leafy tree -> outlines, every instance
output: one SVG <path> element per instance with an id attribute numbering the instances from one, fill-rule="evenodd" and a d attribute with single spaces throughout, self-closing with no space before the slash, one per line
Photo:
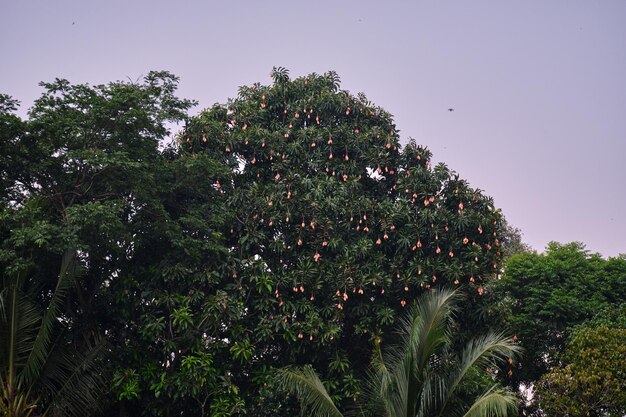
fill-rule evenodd
<path id="1" fill-rule="evenodd" d="M 223 392 L 229 381 L 221 380 L 212 357 L 201 349 L 206 318 L 198 313 L 205 311 L 218 321 L 221 313 L 214 296 L 207 298 L 199 281 L 214 280 L 216 273 L 210 269 L 223 261 L 224 248 L 212 226 L 221 221 L 218 214 L 205 218 L 218 192 L 211 188 L 212 182 L 201 188 L 193 184 L 193 178 L 219 175 L 219 166 L 206 157 L 179 160 L 171 149 L 159 150 L 167 134 L 166 122 L 183 120 L 192 103 L 174 96 L 178 78 L 164 72 L 152 72 L 140 83 L 117 82 L 99 86 L 73 85 L 64 79 L 44 84 L 45 92 L 29 112 L 30 120 L 22 121 L 13 114 L 17 104 L 8 97 L 2 96 L 0 173 L 3 186 L 0 202 L 2 207 L 0 267 L 4 278 L 28 271 L 34 299 L 44 307 L 47 297 L 55 288 L 62 254 L 67 246 L 77 247 L 77 268 L 81 269 L 58 312 L 74 342 L 84 340 L 85 335 L 106 335 L 113 351 L 111 363 L 117 377 L 113 380 L 118 398 L 131 399 L 143 395 L 139 410 L 167 412 L 171 409 L 196 410 L 199 405 L 187 406 L 188 398 L 203 398 L 197 387 Z M 127 364 L 136 358 L 147 386 L 138 394 L 132 388 L 132 371 Z M 134 406 L 123 401 L 119 406 L 121 413 Z M 231 394 L 229 401 L 236 405 L 236 394 Z M 162 378 L 165 369 L 169 378 Z"/>
<path id="2" fill-rule="evenodd" d="M 467 295 L 462 327 L 469 334 L 481 321 L 473 304 L 483 294 L 483 283 L 499 269 L 501 255 L 499 237 L 502 217 L 490 200 L 443 164 L 431 167 L 429 151 L 411 141 L 401 149 L 398 133 L 390 114 L 370 103 L 363 94 L 353 95 L 339 88 L 339 77 L 333 72 L 290 80 L 286 69 L 274 69 L 272 85 L 241 86 L 238 97 L 224 105 L 216 105 L 194 118 L 179 139 L 181 151 L 190 157 L 218 152 L 233 172 L 230 181 L 219 182 L 234 220 L 227 231 L 228 245 L 236 259 L 231 267 L 232 287 L 225 288 L 232 303 L 245 313 L 230 316 L 218 332 L 217 340 L 228 340 L 233 356 L 238 355 L 241 365 L 231 371 L 237 385 L 245 392 L 260 392 L 250 413 L 259 415 L 278 405 L 271 390 L 257 389 L 256 381 L 268 383 L 267 365 L 282 366 L 292 363 L 313 363 L 338 390 L 338 396 L 346 401 L 361 394 L 361 375 L 351 364 L 366 361 L 376 338 L 395 338 L 391 330 L 407 304 L 432 285 L 462 286 Z M 241 356 L 243 345 L 249 357 Z"/>
<path id="3" fill-rule="evenodd" d="M 356 414 L 364 416 L 412 417 L 417 416 L 505 416 L 515 412 L 517 399 L 511 392 L 492 384 L 476 398 L 464 403 L 456 392 L 473 369 L 483 371 L 487 367 L 495 367 L 498 362 L 504 362 L 519 351 L 519 347 L 500 334 L 492 333 L 470 340 L 458 356 L 452 350 L 452 321 L 459 292 L 445 291 L 432 291 L 421 296 L 400 322 L 400 343 L 382 354 L 378 345 L 373 359 L 369 403 L 355 405 Z M 309 409 L 312 416 L 343 416 L 313 369 L 308 366 L 301 368 L 284 368 L 277 374 L 283 389 L 296 395 L 304 407 Z"/>
<path id="4" fill-rule="evenodd" d="M 538 382 L 537 395 L 540 408 L 549 416 L 561 416 L 570 417 L 599 416 L 622 417 L 626 412 L 626 392 L 625 388 L 626 374 L 626 342 L 626 328 L 610 328 L 602 325 L 601 327 L 583 327 L 576 332 L 562 356 L 562 363 L 543 376 Z"/>
<path id="5" fill-rule="evenodd" d="M 600 311 L 613 309 L 626 298 L 626 258 L 621 257 L 605 259 L 596 254 L 589 254 L 580 243 L 561 244 L 551 243 L 544 254 L 525 253 L 512 256 L 507 262 L 503 279 L 494 282 L 494 303 L 490 306 L 492 321 L 496 325 L 507 326 L 516 335 L 526 352 L 512 376 L 512 383 L 531 386 L 552 368 L 559 365 L 559 355 L 564 351 L 566 343 L 574 328 L 595 316 Z M 526 412 L 532 412 L 537 406 L 535 401 Z"/>
<path id="6" fill-rule="evenodd" d="M 166 156 L 173 159 L 165 160 L 158 172 L 159 183 L 155 184 L 159 205 L 154 204 L 148 217 L 142 221 L 142 231 L 135 236 L 133 256 L 124 267 L 119 280 L 112 282 L 104 293 L 108 308 L 115 312 L 110 337 L 121 343 L 114 384 L 122 413 L 129 415 L 174 415 L 185 414 L 225 416 L 235 413 L 243 407 L 238 388 L 232 381 L 228 370 L 251 358 L 251 348 L 243 342 L 231 345 L 221 335 L 226 325 L 231 335 L 238 330 L 230 325 L 231 318 L 244 314 L 244 304 L 233 302 L 229 293 L 236 292 L 229 269 L 232 261 L 223 236 L 231 217 L 224 208 L 222 193 L 214 184 L 228 182 L 224 170 L 209 154 L 178 158 L 167 149 Z"/>
<path id="7" fill-rule="evenodd" d="M 511 328 L 520 340 L 526 354 L 520 365 L 519 379 L 524 382 L 533 382 L 555 364 L 556 355 L 563 350 L 569 333 L 568 329 L 593 317 L 600 309 L 621 303 L 626 295 L 626 258 L 614 258 L 605 260 L 598 255 L 589 254 L 580 243 L 565 244 L 551 243 L 544 254 L 528 253 L 514 256 L 508 261 L 503 279 L 498 282 L 497 293 L 506 303 L 511 312 L 509 319 Z"/>

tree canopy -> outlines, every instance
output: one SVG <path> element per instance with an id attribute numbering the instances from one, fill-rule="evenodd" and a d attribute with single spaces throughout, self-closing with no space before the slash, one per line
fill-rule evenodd
<path id="1" fill-rule="evenodd" d="M 438 285 L 463 286 L 470 300 L 481 297 L 483 281 L 499 270 L 500 252 L 498 236 L 501 218 L 492 201 L 442 164 L 432 167 L 430 151 L 411 142 L 401 148 L 398 132 L 389 113 L 369 102 L 363 94 L 353 95 L 341 89 L 336 73 L 315 74 L 291 80 L 281 67 L 273 71 L 273 85 L 241 87 L 237 98 L 224 105 L 216 105 L 192 119 L 178 141 L 184 156 L 193 158 L 205 154 L 220 155 L 232 171 L 229 181 L 212 180 L 224 195 L 229 212 L 234 216 L 227 234 L 231 254 L 236 254 L 230 273 L 233 285 L 228 287 L 230 302 L 246 312 L 222 328 L 221 337 L 233 343 L 235 351 L 249 349 L 249 360 L 245 361 L 240 385 L 261 366 L 310 362 L 327 374 L 343 399 L 360 395 L 359 373 L 339 372 L 351 363 L 368 362 L 374 340 L 391 335 L 390 328 L 406 305 L 425 290 Z M 476 318 L 468 309 L 467 322 Z"/>
<path id="2" fill-rule="evenodd" d="M 538 381 L 537 395 L 540 407 L 549 416 L 568 416 L 572 417 L 599 416 L 622 417 L 626 411 L 626 392 L 625 388 L 626 374 L 626 328 L 601 327 L 583 327 L 577 330 L 561 356 L 561 364 L 553 368 Z"/>
<path id="3" fill-rule="evenodd" d="M 3 95 L 0 116 L 1 247 L 0 266 L 4 277 L 28 269 L 36 283 L 42 307 L 58 279 L 62 254 L 74 247 L 81 274 L 75 277 L 60 316 L 75 339 L 96 333 L 109 340 L 112 389 L 106 415 L 169 415 L 191 413 L 202 415 L 274 415 L 295 410 L 275 390 L 271 368 L 294 364 L 312 363 L 326 379 L 331 395 L 341 404 L 361 396 L 364 373 L 352 365 L 369 361 L 375 342 L 395 340 L 394 323 L 415 297 L 436 286 L 458 287 L 466 296 L 458 328 L 467 334 L 483 324 L 476 302 L 486 294 L 485 283 L 501 269 L 503 219 L 492 200 L 441 163 L 432 167 L 430 151 L 410 141 L 403 147 L 391 115 L 365 98 L 340 89 L 339 77 L 333 72 L 290 79 L 287 70 L 275 68 L 272 85 L 241 86 L 237 98 L 217 104 L 194 117 L 186 115 L 193 102 L 176 97 L 177 78 L 166 72 L 152 72 L 140 83 L 117 82 L 99 86 L 73 85 L 64 79 L 42 84 L 45 90 L 24 121 L 14 114 L 16 103 Z M 173 142 L 167 143 L 169 122 L 185 123 Z"/>
<path id="4" fill-rule="evenodd" d="M 563 244 L 551 243 L 544 254 L 526 253 L 513 256 L 507 261 L 504 277 L 496 285 L 496 293 L 502 307 L 510 313 L 503 312 L 498 316 L 507 321 L 512 331 L 516 334 L 525 350 L 524 360 L 519 364 L 518 380 L 527 383 L 535 381 L 557 363 L 557 353 L 562 352 L 573 327 L 591 319 L 599 311 L 616 306 L 626 298 L 626 259 L 618 257 L 606 260 L 596 254 L 589 254 L 580 243 Z"/>

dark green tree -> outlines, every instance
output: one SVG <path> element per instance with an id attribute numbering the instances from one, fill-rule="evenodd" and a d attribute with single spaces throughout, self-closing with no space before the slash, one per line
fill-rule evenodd
<path id="1" fill-rule="evenodd" d="M 604 259 L 596 254 L 590 254 L 581 243 L 560 244 L 551 242 L 543 254 L 533 253 L 524 253 L 512 256 L 507 262 L 503 278 L 495 282 L 493 303 L 490 307 L 492 320 L 497 325 L 507 326 L 519 340 L 525 353 L 512 377 L 512 383 L 529 386 L 535 383 L 552 368 L 559 366 L 559 359 L 574 329 L 602 311 L 613 311 L 626 297 L 626 257 Z M 536 403 L 529 408 L 536 409 Z"/>
<path id="2" fill-rule="evenodd" d="M 0 172 L 3 186 L 0 200 L 2 210 L 0 264 L 3 280 L 3 294 L 11 293 L 10 278 L 28 273 L 30 297 L 43 310 L 56 287 L 62 255 L 69 246 L 77 249 L 76 263 L 81 272 L 73 281 L 56 313 L 78 349 L 95 335 L 106 337 L 112 350 L 108 359 L 115 374 L 113 395 L 119 398 L 134 398 L 142 395 L 138 410 L 168 412 L 195 411 L 199 405 L 189 406 L 190 398 L 200 397 L 196 387 L 208 386 L 214 381 L 213 389 L 221 392 L 227 381 L 221 381 L 211 357 L 200 349 L 205 333 L 199 313 L 206 312 L 219 321 L 219 303 L 206 296 L 198 280 L 216 280 L 212 266 L 220 265 L 223 259 L 212 254 L 227 252 L 212 226 L 221 221 L 220 214 L 207 209 L 215 206 L 212 198 L 221 194 L 207 183 L 206 187 L 193 184 L 194 178 L 220 177 L 220 168 L 207 157 L 179 159 L 171 149 L 159 150 L 168 134 L 166 123 L 184 120 L 191 102 L 175 97 L 177 78 L 165 72 L 152 72 L 140 83 L 117 82 L 99 86 L 73 85 L 64 79 L 44 84 L 45 92 L 29 112 L 29 120 L 21 121 L 14 113 L 16 102 L 3 95 L 0 117 L 2 145 Z M 141 370 L 147 386 L 138 394 L 129 389 L 125 379 L 130 361 Z M 164 370 L 175 375 L 161 383 Z M 111 407 L 124 413 L 126 403 Z M 171 380 L 180 382 L 176 389 L 168 388 Z M 195 347 L 197 355 L 189 355 Z"/>
<path id="3" fill-rule="evenodd" d="M 538 381 L 537 395 L 539 406 L 547 416 L 583 417 L 592 416 L 622 417 L 626 412 L 626 343 L 626 328 L 601 327 L 583 327 L 577 330 L 567 345 L 564 353 L 560 358 L 560 365 L 553 368 Z"/>
<path id="4" fill-rule="evenodd" d="M 520 365 L 519 380 L 528 383 L 533 382 L 555 364 L 556 354 L 563 351 L 570 328 L 594 317 L 596 313 L 604 308 L 621 303 L 626 295 L 626 259 L 622 258 L 603 259 L 599 255 L 589 254 L 580 243 L 565 244 L 551 243 L 544 254 L 530 253 L 513 256 L 507 263 L 503 279 L 499 281 L 496 291 L 505 303 L 505 308 L 510 308 L 510 317 L 502 316 L 509 320 L 511 328 L 520 340 L 526 352 L 524 360 Z"/>
<path id="5" fill-rule="evenodd" d="M 280 406 L 271 389 L 258 389 L 269 381 L 267 367 L 311 362 L 323 374 L 332 393 L 345 402 L 361 395 L 362 375 L 353 364 L 367 362 L 375 340 L 393 338 L 392 327 L 408 303 L 431 286 L 460 286 L 468 294 L 461 325 L 462 332 L 473 332 L 481 321 L 474 303 L 483 294 L 485 282 L 500 268 L 501 254 L 499 236 L 502 218 L 492 201 L 442 164 L 431 166 L 429 151 L 411 141 L 403 149 L 390 114 L 370 103 L 363 94 L 353 95 L 339 88 L 339 78 L 334 72 L 291 79 L 283 68 L 273 70 L 273 85 L 241 87 L 237 98 L 224 105 L 216 105 L 194 118 L 179 139 L 181 150 L 188 157 L 218 153 L 233 172 L 230 180 L 219 184 L 234 220 L 228 229 L 228 246 L 235 259 L 230 272 L 232 285 L 226 288 L 231 305 L 239 306 L 240 314 L 218 329 L 216 340 L 228 341 L 233 363 L 239 364 L 230 371 L 237 386 L 249 394 L 259 392 L 248 413 L 261 414 Z"/>

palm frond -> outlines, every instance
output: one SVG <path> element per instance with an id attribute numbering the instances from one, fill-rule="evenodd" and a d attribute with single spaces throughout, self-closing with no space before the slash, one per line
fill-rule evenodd
<path id="1" fill-rule="evenodd" d="M 414 323 L 409 334 L 408 346 L 416 356 L 417 364 L 421 369 L 427 363 L 432 354 L 436 352 L 438 348 L 447 344 L 450 340 L 450 325 L 457 309 L 456 304 L 460 297 L 460 292 L 445 289 L 438 291 L 433 291 L 425 293 L 414 305 L 410 317 Z"/>
<path id="2" fill-rule="evenodd" d="M 280 369 L 277 373 L 277 378 L 280 388 L 295 395 L 301 403 L 302 407 L 309 410 L 311 416 L 322 417 L 343 417 L 341 413 L 337 408 L 327 392 L 323 384 L 316 373 L 311 366 L 305 366 L 301 368 L 289 367 Z"/>
<path id="3" fill-rule="evenodd" d="M 22 370 L 21 375 L 27 385 L 35 382 L 39 376 L 49 354 L 54 327 L 58 322 L 61 305 L 64 300 L 68 290 L 72 285 L 75 274 L 75 262 L 76 251 L 73 249 L 69 249 L 64 253 L 58 280 L 49 305 L 41 321 L 38 333 L 31 345 L 30 353 Z"/>
<path id="4" fill-rule="evenodd" d="M 463 416 L 464 417 L 504 417 L 516 415 L 518 399 L 509 389 L 499 389 L 494 386 L 476 400 Z"/>
<path id="5" fill-rule="evenodd" d="M 407 400 L 406 411 L 403 415 L 412 416 L 416 414 L 419 404 L 436 400 L 431 397 L 425 398 L 424 389 L 428 377 L 433 375 L 429 372 L 430 362 L 440 349 L 450 344 L 451 339 L 450 328 L 456 310 L 455 303 L 461 296 L 457 291 L 445 290 L 428 292 L 420 297 L 408 314 L 404 327 L 406 334 L 402 347 L 405 357 L 404 362 L 409 383 L 407 387 L 406 400 Z"/>
<path id="6" fill-rule="evenodd" d="M 2 293 L 1 297 L 5 306 L 5 312 L 0 321 L 0 372 L 5 375 L 8 383 L 13 385 L 17 382 L 18 376 L 17 370 L 22 368 L 27 361 L 41 320 L 41 309 L 21 289 L 21 276 L 14 280 L 10 280 Z"/>
<path id="7" fill-rule="evenodd" d="M 65 344 L 59 344 L 55 346 L 54 353 L 46 363 L 46 367 L 42 375 L 47 376 L 41 379 L 42 385 L 47 387 L 51 395 L 48 416 L 60 416 L 77 417 L 93 413 L 98 410 L 99 400 L 102 394 L 107 392 L 106 377 L 103 373 L 101 359 L 108 348 L 105 340 L 99 340 L 95 344 L 86 346 L 83 350 L 71 349 Z"/>
<path id="8" fill-rule="evenodd" d="M 475 367 L 481 369 L 491 366 L 495 366 L 499 363 L 504 363 L 507 359 L 518 355 L 520 351 L 520 347 L 512 343 L 510 338 L 505 336 L 501 333 L 488 333 L 488 334 L 478 337 L 469 342 L 461 353 L 460 362 L 455 372 L 452 373 L 448 382 L 445 386 L 444 401 L 439 416 L 447 415 L 448 409 L 456 390 L 471 369 Z"/>

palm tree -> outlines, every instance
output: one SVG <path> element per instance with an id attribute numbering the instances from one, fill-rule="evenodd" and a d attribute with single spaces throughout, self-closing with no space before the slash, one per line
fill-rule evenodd
<path id="1" fill-rule="evenodd" d="M 502 334 L 490 333 L 471 340 L 458 355 L 452 351 L 452 324 L 460 294 L 456 291 L 434 290 L 422 295 L 400 322 L 400 343 L 383 353 L 377 343 L 371 366 L 371 375 L 369 389 L 363 404 L 359 404 L 352 414 L 363 416 L 409 417 L 486 417 L 507 416 L 515 413 L 517 406 L 517 398 L 510 390 L 493 385 L 472 401 L 463 401 L 459 394 L 459 389 L 473 370 L 494 367 L 519 353 L 519 348 Z M 306 366 L 301 368 L 289 367 L 278 370 L 278 380 L 281 388 L 296 395 L 304 408 L 309 410 L 311 416 L 323 417 L 344 417 L 334 403 L 313 368 Z"/>
<path id="2" fill-rule="evenodd" d="M 104 343 L 96 343 L 80 349 L 65 337 L 61 308 L 69 290 L 75 282 L 75 263 L 76 251 L 68 249 L 63 256 L 61 270 L 45 312 L 37 301 L 42 296 L 33 289 L 34 285 L 23 272 L 14 276 L 4 275 L 0 295 L 0 415 L 8 417 L 51 416 L 86 416 L 96 409 L 99 395 L 106 392 L 102 372 L 97 369 L 98 359 L 104 348 Z"/>

